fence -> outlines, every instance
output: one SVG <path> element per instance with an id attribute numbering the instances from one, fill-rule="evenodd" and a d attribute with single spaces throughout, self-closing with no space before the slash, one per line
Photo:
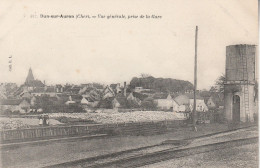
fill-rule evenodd
<path id="1" fill-rule="evenodd" d="M 25 129 L 9 130 L 0 131 L 0 139 L 1 143 L 8 141 L 23 141 L 35 139 L 41 139 L 55 137 L 77 136 L 78 135 L 89 135 L 99 133 L 112 133 L 108 131 L 115 131 L 113 133 L 126 135 L 127 134 L 143 134 L 155 132 L 161 132 L 165 131 L 169 127 L 178 127 L 185 123 L 181 120 L 176 120 L 174 121 L 151 122 L 131 123 L 109 124 L 103 124 L 83 125 L 67 126 L 45 127 Z"/>

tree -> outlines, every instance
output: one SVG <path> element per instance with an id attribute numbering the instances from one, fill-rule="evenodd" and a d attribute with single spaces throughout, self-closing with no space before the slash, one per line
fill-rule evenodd
<path id="1" fill-rule="evenodd" d="M 212 86 L 209 91 L 210 92 L 212 93 L 213 91 L 213 93 L 218 91 L 218 90 L 216 86 Z"/>
<path id="2" fill-rule="evenodd" d="M 157 91 L 168 93 L 169 92 L 184 92 L 185 90 L 189 90 L 193 89 L 193 85 L 188 81 L 179 80 L 168 78 L 155 78 L 151 76 L 143 78 L 141 78 L 133 77 L 130 83 L 130 87 L 133 88 L 138 87 L 142 87 L 146 89 L 151 89 Z"/>
<path id="3" fill-rule="evenodd" d="M 147 78 L 152 76 L 149 74 L 143 73 L 139 76 L 141 76 L 141 78 Z"/>
<path id="4" fill-rule="evenodd" d="M 224 84 L 226 80 L 225 75 L 223 74 L 219 77 L 218 78 L 215 83 L 215 84 L 218 88 L 218 91 L 223 93 L 224 91 Z"/>
<path id="5" fill-rule="evenodd" d="M 141 102 L 141 107 L 145 110 L 156 110 L 157 109 L 157 105 L 156 101 L 155 103 L 153 99 L 149 98 L 145 99 L 145 100 Z"/>

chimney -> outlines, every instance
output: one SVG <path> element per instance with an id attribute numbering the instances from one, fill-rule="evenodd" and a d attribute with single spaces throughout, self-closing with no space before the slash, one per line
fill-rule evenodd
<path id="1" fill-rule="evenodd" d="M 124 95 L 126 98 L 126 82 L 124 82 Z"/>

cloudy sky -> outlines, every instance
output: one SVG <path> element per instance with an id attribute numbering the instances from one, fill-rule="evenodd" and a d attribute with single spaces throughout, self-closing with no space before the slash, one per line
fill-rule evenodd
<path id="1" fill-rule="evenodd" d="M 257 6 L 257 0 L 157 0 L 72 0 L 68 1 L 56 0 L 2 0 L 0 4 L 0 82 L 15 82 L 19 84 L 23 83 L 31 66 L 36 79 L 45 80 L 47 84 L 64 83 L 84 83 L 91 82 L 114 83 L 125 81 L 129 82 L 132 77 L 145 73 L 150 74 L 155 77 L 166 77 L 186 80 L 193 82 L 195 30 L 195 25 L 199 26 L 198 43 L 198 89 L 208 88 L 212 85 L 218 76 L 225 72 L 225 46 L 235 44 L 257 44 L 258 40 Z M 49 15 L 75 15 L 79 14 L 95 16 L 99 14 L 108 15 L 158 15 L 163 17 L 160 19 L 80 19 L 56 18 L 48 19 L 40 18 L 40 14 Z M 8 56 L 12 56 L 12 71 L 9 70 Z M 37 18 L 30 17 L 35 14 Z"/>

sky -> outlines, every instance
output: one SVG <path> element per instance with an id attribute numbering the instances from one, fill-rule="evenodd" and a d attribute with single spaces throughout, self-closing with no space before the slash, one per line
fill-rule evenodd
<path id="1" fill-rule="evenodd" d="M 258 44 L 258 7 L 257 0 L 156 0 L 72 0 L 68 1 L 56 0 L 1 0 L 0 5 L 0 82 L 14 82 L 21 85 L 24 81 L 31 66 L 35 78 L 44 81 L 48 84 L 54 84 L 99 82 L 104 84 L 130 82 L 131 78 L 144 73 L 157 77 L 171 78 L 187 80 L 193 83 L 195 46 L 195 27 L 198 26 L 198 89 L 209 89 L 218 77 L 225 72 L 225 49 L 226 45 L 243 44 Z M 53 18 L 40 18 L 40 14 L 47 15 L 75 15 L 80 14 L 93 16 L 98 14 L 107 15 L 152 15 L 161 16 L 161 19 L 148 19 L 144 18 L 130 19 L 105 19 L 97 18 L 85 19 Z M 12 61 L 12 71 L 9 71 L 10 57 Z"/>

